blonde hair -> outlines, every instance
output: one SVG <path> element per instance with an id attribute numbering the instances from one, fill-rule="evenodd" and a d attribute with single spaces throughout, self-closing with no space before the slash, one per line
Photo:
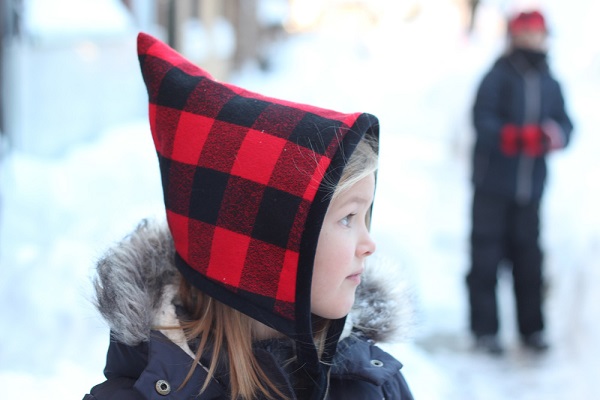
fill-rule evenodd
<path id="1" fill-rule="evenodd" d="M 259 322 L 205 294 L 191 285 L 185 279 L 181 279 L 179 292 L 183 306 L 189 314 L 189 320 L 180 322 L 188 340 L 200 339 L 193 364 L 181 386 L 185 385 L 192 376 L 208 343 L 212 346 L 211 362 L 208 366 L 208 376 L 201 389 L 201 393 L 207 388 L 218 366 L 221 354 L 226 353 L 229 365 L 231 399 L 253 399 L 258 391 L 268 399 L 285 398 L 283 394 L 269 379 L 260 367 L 253 353 L 252 344 L 257 337 L 260 328 Z M 278 396 L 273 398 L 272 391 Z"/>
<path id="2" fill-rule="evenodd" d="M 208 376 L 201 389 L 200 394 L 207 388 L 218 367 L 222 354 L 226 354 L 229 368 L 230 395 L 232 399 L 252 400 L 260 393 L 267 399 L 283 399 L 287 398 L 262 370 L 254 355 L 252 345 L 264 331 L 265 326 L 252 318 L 208 296 L 188 283 L 185 279 L 181 279 L 179 294 L 184 308 L 189 314 L 189 320 L 181 321 L 181 325 L 188 340 L 199 340 L 194 361 L 181 387 L 188 383 L 200 361 L 201 357 L 210 342 L 212 349 L 210 365 L 206 366 L 208 370 Z M 377 169 L 377 143 L 375 139 L 362 138 L 349 160 L 337 185 L 331 187 L 331 197 L 334 198 Z M 321 319 L 316 323 L 314 339 L 319 356 L 323 353 L 330 324 L 329 320 Z"/>
<path id="3" fill-rule="evenodd" d="M 376 171 L 378 167 L 378 141 L 374 138 L 365 136 L 358 144 L 348 161 L 346 165 L 339 181 L 332 189 L 332 199 L 336 197 L 347 190 L 359 181 Z"/>

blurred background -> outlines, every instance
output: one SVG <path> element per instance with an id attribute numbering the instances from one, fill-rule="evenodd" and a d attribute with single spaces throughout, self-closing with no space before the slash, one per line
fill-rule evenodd
<path id="1" fill-rule="evenodd" d="M 386 346 L 406 365 L 403 370 L 417 399 L 542 399 L 594 398 L 600 370 L 600 313 L 600 204 L 598 148 L 600 85 L 600 3 L 594 0 L 236 0 L 2 0 L 0 7 L 0 291 L 0 385 L 6 398 L 81 398 L 92 385 L 101 382 L 109 331 L 93 308 L 91 279 L 97 257 L 131 230 L 141 218 L 164 215 L 158 167 L 147 121 L 147 102 L 134 43 L 139 30 L 162 39 L 217 78 L 268 95 L 349 112 L 366 111 L 379 116 L 382 132 L 381 163 L 373 226 L 380 254 L 396 259 L 406 281 L 397 282 L 412 293 L 414 314 L 407 327 L 407 336 Z M 471 352 L 467 328 L 465 274 L 467 269 L 470 192 L 470 155 L 473 133 L 469 118 L 475 89 L 484 73 L 506 46 L 506 15 L 534 7 L 542 9 L 550 27 L 550 63 L 562 86 L 575 127 L 572 146 L 550 158 L 550 175 L 544 207 L 543 238 L 546 255 L 548 332 L 554 348 L 545 357 L 530 357 L 517 348 L 512 299 L 507 276 L 499 284 L 503 336 L 511 346 L 505 358 L 494 359 Z"/>

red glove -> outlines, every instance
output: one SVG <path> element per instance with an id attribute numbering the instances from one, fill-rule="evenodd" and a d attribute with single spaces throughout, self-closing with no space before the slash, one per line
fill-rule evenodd
<path id="1" fill-rule="evenodd" d="M 501 150 L 504 154 L 508 156 L 512 156 L 516 155 L 520 151 L 521 145 L 520 131 L 519 127 L 513 124 L 507 124 L 502 127 L 500 134 L 500 146 Z"/>
<path id="2" fill-rule="evenodd" d="M 529 124 L 522 126 L 521 131 L 521 136 L 523 143 L 523 152 L 527 155 L 532 157 L 536 157 L 540 156 L 546 152 L 546 147 L 545 142 L 546 138 L 540 125 Z"/>

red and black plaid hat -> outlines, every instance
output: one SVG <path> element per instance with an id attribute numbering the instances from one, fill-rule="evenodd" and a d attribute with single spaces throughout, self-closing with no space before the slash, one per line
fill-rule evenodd
<path id="1" fill-rule="evenodd" d="M 232 85 L 219 82 L 164 43 L 141 32 L 138 37 L 138 53 L 142 74 L 148 91 L 150 126 L 159 161 L 168 223 L 175 243 L 177 266 L 189 282 L 216 299 L 298 340 L 311 342 L 310 290 L 313 264 L 319 233 L 330 200 L 331 184 L 337 184 L 347 160 L 364 134 L 378 136 L 378 121 L 373 115 L 362 113 L 347 114 L 263 96 Z"/>
<path id="2" fill-rule="evenodd" d="M 525 31 L 538 31 L 547 32 L 547 29 L 545 19 L 541 12 L 537 11 L 531 11 L 529 12 L 521 12 L 514 16 L 509 20 L 508 26 L 508 30 L 511 35 L 519 34 Z"/>

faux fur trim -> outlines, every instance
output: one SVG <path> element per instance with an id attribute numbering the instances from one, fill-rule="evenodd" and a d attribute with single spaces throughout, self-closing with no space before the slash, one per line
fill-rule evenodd
<path id="1" fill-rule="evenodd" d="M 158 326 L 176 325 L 174 302 L 179 275 L 174 264 L 175 252 L 172 238 L 165 222 L 143 220 L 134 231 L 106 253 L 97 263 L 97 274 L 94 280 L 96 306 L 107 322 L 115 339 L 129 345 L 136 345 L 149 339 L 151 330 Z M 398 340 L 405 334 L 412 323 L 414 311 L 413 293 L 398 266 L 388 260 L 377 257 L 371 257 L 365 269 L 362 282 L 358 289 L 355 304 L 348 318 L 344 335 L 356 333 L 376 342 Z M 183 338 L 170 338 L 177 343 L 182 342 Z M 179 331 L 171 329 L 170 334 Z"/>
<path id="2" fill-rule="evenodd" d="M 376 342 L 387 342 L 405 339 L 409 336 L 415 323 L 416 297 L 414 286 L 410 284 L 406 270 L 390 259 L 376 255 L 367 258 L 365 270 L 362 276 L 362 281 L 357 290 L 355 302 L 347 320 L 347 325 L 351 326 L 353 332 L 358 332 L 363 336 Z"/>
<path id="3" fill-rule="evenodd" d="M 129 345 L 136 345 L 149 340 L 150 332 L 153 327 L 164 303 L 163 298 L 167 287 L 177 284 L 178 275 L 173 262 L 175 254 L 173 241 L 166 225 L 143 220 L 132 233 L 111 249 L 97 263 L 97 274 L 94 280 L 96 296 L 95 302 L 98 309 L 107 322 L 115 339 Z"/>

